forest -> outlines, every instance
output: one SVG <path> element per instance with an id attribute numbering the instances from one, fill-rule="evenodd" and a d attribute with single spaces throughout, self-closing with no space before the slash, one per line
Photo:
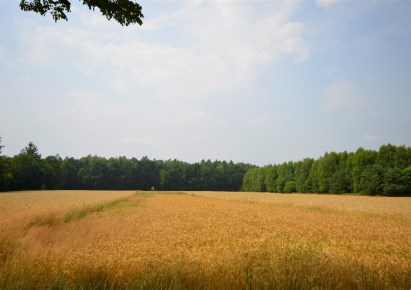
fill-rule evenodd
<path id="1" fill-rule="evenodd" d="M 339 153 L 329 152 L 317 159 L 308 158 L 297 162 L 290 161 L 281 164 L 259 167 L 251 164 L 220 161 L 203 160 L 195 163 L 189 163 L 177 160 L 151 160 L 147 157 L 140 158 L 114 157 L 108 158 L 89 155 L 78 159 L 71 157 L 62 158 L 58 155 L 42 158 L 38 148 L 31 142 L 16 155 L 12 157 L 1 155 L 1 138 L 0 141 L 0 191 L 39 190 L 72 190 L 76 189 L 95 190 L 148 190 L 153 187 L 157 190 L 180 190 L 245 191 L 291 193 L 295 192 L 306 193 L 354 193 L 368 195 L 403 196 L 411 196 L 411 148 L 406 146 L 384 145 L 377 151 L 360 148 L 351 153 L 343 152 Z"/>
<path id="2" fill-rule="evenodd" d="M 0 191 L 39 190 L 72 190 L 76 189 L 95 190 L 149 190 L 153 187 L 157 190 L 206 190 L 237 191 L 241 190 L 243 178 L 248 169 L 255 167 L 250 164 L 204 160 L 192 164 L 176 160 L 151 160 L 147 157 L 143 157 L 139 160 L 135 158 L 130 159 L 125 157 L 107 158 L 89 155 L 78 159 L 70 157 L 62 158 L 58 155 L 42 158 L 36 145 L 31 142 L 14 157 L 2 156 L 0 146 Z"/>
<path id="3" fill-rule="evenodd" d="M 244 176 L 242 190 L 247 191 L 289 193 L 295 192 L 308 193 L 353 193 L 367 195 L 400 196 L 411 196 L 411 147 L 387 144 L 380 147 L 378 151 L 359 148 L 354 153 L 340 152 L 342 153 L 329 152 L 317 159 L 308 158 L 297 162 L 288 162 L 277 165 L 270 165 L 258 168 L 250 168 Z"/>

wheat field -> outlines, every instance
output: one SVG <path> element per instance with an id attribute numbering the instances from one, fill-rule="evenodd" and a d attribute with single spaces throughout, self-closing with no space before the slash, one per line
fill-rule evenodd
<path id="1" fill-rule="evenodd" d="M 34 192 L 0 193 L 0 289 L 411 289 L 411 198 L 366 197 L 356 196 L 213 192 L 60 191 L 39 191 Z"/>

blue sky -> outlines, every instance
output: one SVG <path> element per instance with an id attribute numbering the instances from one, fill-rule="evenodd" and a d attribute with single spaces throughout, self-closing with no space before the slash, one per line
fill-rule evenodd
<path id="1" fill-rule="evenodd" d="M 44 17 L 19 10 L 18 1 L 0 0 L 0 134 L 6 155 L 15 155 L 32 140 L 44 156 L 53 155 L 80 157 L 88 155 L 142 157 L 161 159 L 177 159 L 192 162 L 208 159 L 229 160 L 263 165 L 320 156 L 327 151 L 353 151 L 360 147 L 378 149 L 383 143 L 411 146 L 411 1 L 341 1 L 337 0 L 299 1 L 143 1 L 144 25 L 124 27 L 73 1 L 73 8 L 68 21 L 54 22 L 50 15 Z"/>

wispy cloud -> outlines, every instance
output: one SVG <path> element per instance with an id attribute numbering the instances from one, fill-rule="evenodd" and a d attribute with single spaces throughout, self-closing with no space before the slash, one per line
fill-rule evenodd
<path id="1" fill-rule="evenodd" d="M 380 136 L 367 133 L 363 135 L 362 138 L 363 141 L 372 142 L 378 141 L 382 139 L 381 138 Z"/>
<path id="2" fill-rule="evenodd" d="M 84 32 L 76 28 L 58 27 L 45 27 L 35 26 L 25 31 L 21 37 L 29 49 L 25 59 L 28 63 L 45 67 L 60 66 L 76 67 L 85 74 L 90 73 L 90 69 L 103 66 L 124 81 L 116 81 L 112 87 L 114 92 L 122 91 L 130 83 L 140 86 L 161 88 L 169 97 L 185 95 L 192 97 L 208 95 L 209 93 L 231 90 L 239 90 L 251 83 L 268 67 L 283 58 L 290 58 L 296 63 L 302 63 L 309 58 L 310 52 L 303 36 L 304 27 L 301 23 L 290 20 L 296 8 L 294 3 L 280 3 L 261 14 L 253 4 L 245 2 L 195 1 L 183 2 L 180 9 L 172 13 L 155 18 L 147 23 L 150 33 L 160 32 L 164 29 L 170 29 L 164 23 L 172 23 L 177 19 L 184 24 L 185 29 L 176 33 L 175 42 L 152 42 L 139 38 L 135 29 L 119 29 L 93 17 L 86 16 L 92 29 Z M 78 57 L 74 59 L 60 57 L 74 54 Z M 179 35 L 185 40 L 179 43 Z"/>
<path id="3" fill-rule="evenodd" d="M 113 80 L 112 86 L 113 90 L 118 93 L 121 93 L 127 91 L 129 87 L 128 86 L 127 81 L 123 79 L 118 79 L 114 81 Z"/>
<path id="4" fill-rule="evenodd" d="M 324 101 L 324 105 L 327 110 L 344 109 L 355 108 L 365 102 L 364 98 L 357 93 L 352 85 L 348 82 L 343 81 L 339 81 L 333 83 L 327 87 L 324 91 L 325 95 Z"/>
<path id="5" fill-rule="evenodd" d="M 80 3 L 73 3 L 73 11 L 68 22 L 54 22 L 51 17 L 43 18 L 34 13 L 24 15 L 12 1 L 1 1 L 0 50 L 0 122 L 10 148 L 20 148 L 23 141 L 38 138 L 44 143 L 39 145 L 44 154 L 55 153 L 82 156 L 89 154 L 141 156 L 146 155 L 157 158 L 178 158 L 195 161 L 205 158 L 235 159 L 255 162 L 286 161 L 308 156 L 318 156 L 338 144 L 342 150 L 355 147 L 359 143 L 388 141 L 410 144 L 408 110 L 410 104 L 408 76 L 411 67 L 406 48 L 410 33 L 409 4 L 373 2 L 372 6 L 363 1 L 349 4 L 338 1 L 188 1 L 144 1 L 144 25 L 124 27 L 89 10 Z M 295 136 L 304 136 L 313 140 L 311 145 L 303 144 Z M 388 25 L 397 28 L 394 34 L 381 31 Z M 383 19 L 376 27 L 368 19 Z M 277 135 L 282 135 L 281 145 L 276 140 Z M 358 46 L 359 38 L 364 45 Z M 367 51 L 372 46 L 373 54 Z M 312 11 L 313 4 L 318 13 Z"/>
<path id="6" fill-rule="evenodd" d="M 335 5 L 339 2 L 341 2 L 341 0 L 316 0 L 317 7 L 318 6 L 324 8 L 328 8 Z"/>

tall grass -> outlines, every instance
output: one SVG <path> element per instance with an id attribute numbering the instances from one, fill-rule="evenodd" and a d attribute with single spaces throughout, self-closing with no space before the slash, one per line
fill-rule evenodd
<path id="1" fill-rule="evenodd" d="M 403 215 L 401 220 L 381 218 L 382 212 L 357 215 L 346 209 L 332 209 L 318 205 L 279 206 L 275 204 L 253 203 L 177 194 L 139 193 L 133 197 L 89 205 L 78 206 L 62 212 L 54 210 L 40 210 L 23 217 L 10 220 L 10 224 L 2 223 L 0 234 L 0 289 L 218 289 L 411 289 L 411 252 L 409 215 Z"/>
<path id="2" fill-rule="evenodd" d="M 51 269 L 46 262 L 28 258 L 22 261 L 9 261 L 7 269 L 3 266 L 0 276 L 0 289 L 126 289 L 411 289 L 411 272 L 397 272 L 387 271 L 382 273 L 363 264 L 349 263 L 329 259 L 316 250 L 304 248 L 289 248 L 280 250 L 275 256 L 267 252 L 245 252 L 236 259 L 213 267 L 187 260 L 174 261 L 172 265 L 165 265 L 147 262 L 143 265 L 136 265 L 129 269 L 113 269 L 102 266 L 86 265 L 66 271 Z"/>

